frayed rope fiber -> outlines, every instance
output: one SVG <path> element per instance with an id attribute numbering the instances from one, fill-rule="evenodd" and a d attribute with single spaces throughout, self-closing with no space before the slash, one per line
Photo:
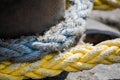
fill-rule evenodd
<path id="1" fill-rule="evenodd" d="M 78 71 L 90 69 L 99 64 L 107 64 L 120 63 L 120 38 L 117 39 L 104 41 L 94 46 L 90 44 L 88 44 L 78 45 L 62 53 L 51 53 L 43 57 L 42 59 L 32 63 L 26 62 L 28 63 L 20 63 L 2 62 L 0 64 L 0 80 L 19 80 L 31 78 L 34 79 L 40 79 L 42 78 L 55 76 L 59 74 L 64 71 Z"/>
<path id="2" fill-rule="evenodd" d="M 93 4 L 92 0 L 71 0 L 73 4 L 67 11 L 66 9 L 65 16 L 65 21 L 63 21 L 55 26 L 54 26 L 49 30 L 42 36 L 36 37 L 37 36 L 25 37 L 21 39 L 17 39 L 11 40 L 6 41 L 1 39 L 0 42 L 0 62 L 4 61 L 21 62 L 29 62 L 38 60 L 47 54 L 51 52 L 60 51 L 62 51 L 73 46 L 76 40 L 75 39 L 79 37 L 85 30 L 84 25 L 85 27 L 85 22 L 86 18 L 91 10 L 92 10 L 92 4 Z"/>

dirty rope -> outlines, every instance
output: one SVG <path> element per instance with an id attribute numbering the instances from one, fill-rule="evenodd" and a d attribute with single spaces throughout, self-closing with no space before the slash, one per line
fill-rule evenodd
<path id="1" fill-rule="evenodd" d="M 70 47 L 73 46 L 76 40 L 75 39 L 79 37 L 85 30 L 84 25 L 85 27 L 85 20 L 92 8 L 92 4 L 93 4 L 92 0 L 71 0 L 73 6 L 71 6 L 67 11 L 66 9 L 65 16 L 65 21 L 63 21 L 57 25 L 52 27 L 52 28 L 45 33 L 44 36 L 40 36 L 38 37 L 34 36 L 28 37 L 24 37 L 21 39 L 11 40 L 5 41 L 7 40 L 0 39 L 0 62 L 3 61 L 21 62 L 35 61 L 38 60 L 50 52 L 59 51 L 61 51 Z"/>

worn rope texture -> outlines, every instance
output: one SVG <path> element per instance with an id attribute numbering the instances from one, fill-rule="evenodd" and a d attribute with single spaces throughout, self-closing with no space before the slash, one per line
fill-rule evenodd
<path id="1" fill-rule="evenodd" d="M 40 60 L 37 61 L 33 63 L 20 63 L 2 62 L 0 64 L 0 80 L 20 80 L 29 78 L 36 79 L 40 79 L 42 78 L 55 76 L 59 74 L 64 71 L 79 71 L 83 70 L 90 69 L 99 64 L 106 64 L 119 63 L 120 61 L 120 38 L 112 40 L 110 40 L 102 42 L 94 46 L 93 46 L 90 44 L 88 44 L 78 45 L 71 49 L 62 53 L 63 52 L 56 54 L 57 53 L 52 53 L 45 56 Z"/>
<path id="2" fill-rule="evenodd" d="M 111 10 L 116 8 L 120 8 L 120 0 L 96 0 L 94 1 L 95 5 L 94 3 L 94 9 L 108 10 Z"/>
<path id="3" fill-rule="evenodd" d="M 1 39 L 0 42 L 0 62 L 3 61 L 21 62 L 34 61 L 39 59 L 50 52 L 57 51 L 61 51 L 72 46 L 73 46 L 76 40 L 75 39 L 79 37 L 85 30 L 84 25 L 85 27 L 85 20 L 88 15 L 88 14 L 92 9 L 92 4 L 93 4 L 91 0 L 72 0 L 72 4 L 73 3 L 75 4 L 69 8 L 65 13 L 65 21 L 63 21 L 46 32 L 44 36 L 34 37 L 36 36 L 26 37 L 28 38 L 24 37 L 22 39 L 10 40 L 6 41 Z"/>

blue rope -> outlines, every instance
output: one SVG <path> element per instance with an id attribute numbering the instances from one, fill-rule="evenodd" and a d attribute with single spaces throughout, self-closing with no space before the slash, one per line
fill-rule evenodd
<path id="1" fill-rule="evenodd" d="M 65 21 L 64 21 L 53 27 L 44 34 L 46 35 L 37 37 L 36 36 L 32 37 L 34 36 L 29 37 L 25 37 L 21 39 L 11 40 L 8 41 L 0 40 L 0 61 L 4 61 L 21 62 L 29 62 L 34 61 L 40 59 L 45 55 L 51 52 L 60 51 L 64 50 L 70 47 L 75 43 L 77 37 L 78 38 L 85 30 L 84 25 L 85 27 L 85 20 L 92 8 L 92 4 L 91 0 L 70 0 L 74 2 L 74 5 L 69 8 L 65 13 Z"/>

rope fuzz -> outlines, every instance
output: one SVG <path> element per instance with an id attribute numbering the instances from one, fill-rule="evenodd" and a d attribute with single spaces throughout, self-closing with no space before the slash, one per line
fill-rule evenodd
<path id="1" fill-rule="evenodd" d="M 85 24 L 86 18 L 92 9 L 92 5 L 93 3 L 89 0 L 75 0 L 71 2 L 75 3 L 67 10 L 66 9 L 65 16 L 65 20 L 55 26 L 54 26 L 49 30 L 42 36 L 36 37 L 38 36 L 24 37 L 21 39 L 16 39 L 7 41 L 5 40 L 0 39 L 0 62 L 4 61 L 21 62 L 30 62 L 35 61 L 40 59 L 44 56 L 48 54 L 49 52 L 62 51 L 65 49 L 69 48 L 75 45 L 76 39 L 77 37 L 78 39 L 85 30 Z"/>
<path id="2" fill-rule="evenodd" d="M 110 40 L 102 42 L 94 46 L 90 45 L 92 44 L 77 45 L 76 47 L 72 48 L 69 50 L 62 53 L 63 52 L 55 53 L 51 53 L 45 56 L 40 60 L 32 63 L 20 63 L 2 62 L 0 64 L 0 79 L 3 80 L 19 80 L 31 78 L 34 79 L 40 79 L 42 78 L 55 76 L 59 74 L 64 71 L 79 71 L 83 70 L 90 69 L 99 64 L 106 64 L 119 63 L 120 61 L 120 38 L 112 40 Z"/>

